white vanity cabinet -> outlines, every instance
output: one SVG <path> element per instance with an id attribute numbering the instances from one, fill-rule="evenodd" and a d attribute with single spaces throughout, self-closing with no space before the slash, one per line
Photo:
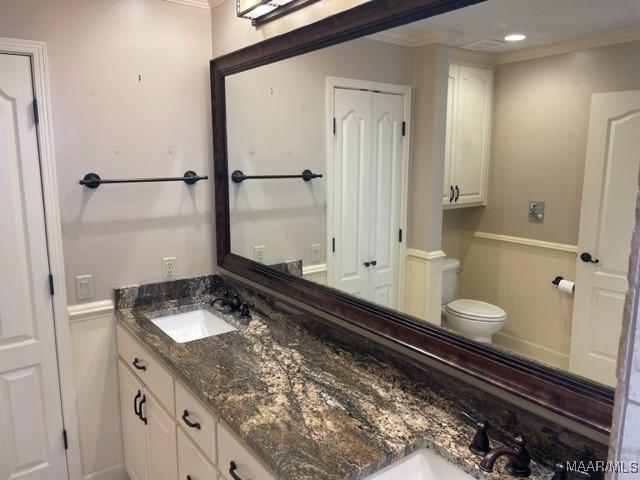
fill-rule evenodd
<path id="1" fill-rule="evenodd" d="M 130 480 L 238 480 L 277 480 L 268 469 L 234 434 L 215 417 L 168 372 L 148 352 L 137 340 L 118 325 L 117 330 L 121 408 L 124 442 L 125 467 Z M 235 477 L 228 471 L 233 463 Z"/>
<path id="2" fill-rule="evenodd" d="M 121 411 L 123 427 L 125 466 L 131 480 L 175 480 L 177 475 L 176 434 L 176 427 L 172 418 L 163 408 L 141 381 L 135 377 L 121 359 L 119 364 Z"/>
<path id="3" fill-rule="evenodd" d="M 449 65 L 447 108 L 443 200 L 443 208 L 486 205 L 490 150 L 493 74 L 490 69 L 453 64 Z"/>

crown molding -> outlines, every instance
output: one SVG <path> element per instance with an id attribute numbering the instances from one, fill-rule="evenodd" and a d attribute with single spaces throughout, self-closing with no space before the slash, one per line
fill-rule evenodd
<path id="1" fill-rule="evenodd" d="M 163 0 L 163 1 L 176 4 L 201 8 L 210 9 L 224 2 L 226 0 L 211 0 L 211 3 L 207 0 Z"/>
<path id="2" fill-rule="evenodd" d="M 511 63 L 573 52 L 588 49 L 631 42 L 640 41 L 640 28 L 634 28 L 572 41 L 557 43 L 552 45 L 536 47 L 510 52 L 496 54 L 495 61 L 496 65 Z"/>

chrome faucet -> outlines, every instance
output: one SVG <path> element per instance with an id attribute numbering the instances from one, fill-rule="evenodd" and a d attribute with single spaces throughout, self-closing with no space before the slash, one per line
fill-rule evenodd
<path id="1" fill-rule="evenodd" d="M 526 442 L 520 435 L 515 438 L 515 445 L 513 448 L 509 447 L 502 447 L 494 449 L 485 455 L 480 464 L 480 469 L 486 472 L 492 472 L 494 465 L 498 458 L 503 456 L 507 456 L 509 460 L 506 466 L 507 471 L 512 475 L 518 477 L 528 477 L 531 472 L 529 467 L 531 460 L 530 454 L 526 448 Z"/>

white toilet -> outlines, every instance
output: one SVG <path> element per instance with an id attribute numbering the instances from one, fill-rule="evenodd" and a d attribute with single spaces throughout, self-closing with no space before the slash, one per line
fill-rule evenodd
<path id="1" fill-rule="evenodd" d="M 475 340 L 487 343 L 492 343 L 492 336 L 503 328 L 507 317 L 506 312 L 497 306 L 482 301 L 467 299 L 456 299 L 458 274 L 460 265 L 459 260 L 447 257 L 443 260 L 442 269 L 443 273 L 442 296 L 442 311 L 445 318 L 445 325 L 459 333 Z"/>

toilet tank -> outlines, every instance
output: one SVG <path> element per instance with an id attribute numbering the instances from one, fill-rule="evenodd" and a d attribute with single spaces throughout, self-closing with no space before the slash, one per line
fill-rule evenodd
<path id="1" fill-rule="evenodd" d="M 448 304 L 456 298 L 457 290 L 457 283 L 460 264 L 459 260 L 447 257 L 442 260 L 442 274 L 443 278 L 442 285 L 442 305 Z"/>

